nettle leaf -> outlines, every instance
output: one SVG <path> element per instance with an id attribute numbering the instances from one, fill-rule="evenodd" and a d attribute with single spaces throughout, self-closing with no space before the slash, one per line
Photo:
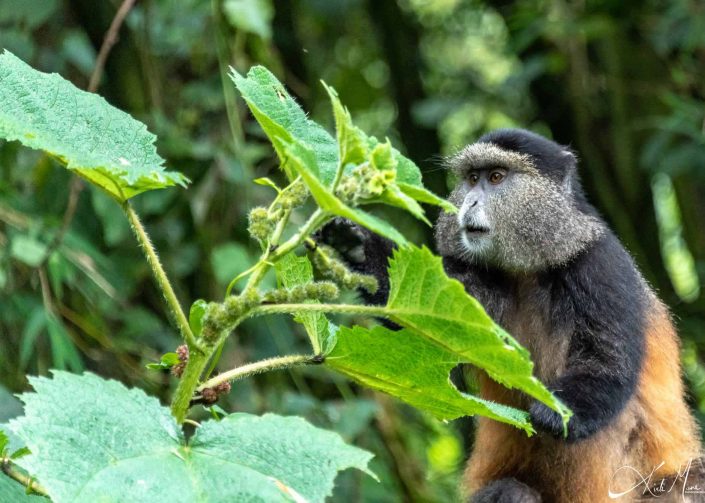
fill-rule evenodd
<path id="1" fill-rule="evenodd" d="M 461 392 L 449 380 L 450 371 L 464 360 L 461 356 L 445 349 L 408 329 L 393 331 L 379 325 L 369 329 L 357 326 L 352 328 L 342 327 L 338 333 L 338 342 L 325 361 L 325 365 L 366 386 L 394 396 L 420 409 L 429 411 L 440 420 L 451 420 L 462 416 L 480 414 L 518 427 L 530 434 L 534 432 L 526 412 Z"/>
<path id="2" fill-rule="evenodd" d="M 296 174 L 290 170 L 284 144 L 298 143 L 313 153 L 318 170 L 315 175 L 323 187 L 332 187 L 338 170 L 344 168 L 346 173 L 354 166 L 368 161 L 369 155 L 380 143 L 375 137 L 368 136 L 353 124 L 349 113 L 340 101 L 335 90 L 323 83 L 331 98 L 337 131 L 337 140 L 318 124 L 308 119 L 305 113 L 271 72 L 260 66 L 251 67 L 246 78 L 231 68 L 231 77 L 255 117 L 274 146 L 285 172 L 290 180 L 296 179 Z M 423 187 L 421 173 L 417 165 L 391 146 L 391 153 L 395 161 L 400 195 L 387 201 L 369 201 L 391 204 L 407 209 L 418 217 L 424 215 L 420 206 L 409 203 L 408 199 L 441 206 L 447 211 L 457 211 L 454 205 L 436 196 Z M 403 187 L 414 187 L 408 190 Z"/>
<path id="3" fill-rule="evenodd" d="M 320 170 L 319 176 L 324 185 L 330 185 L 334 180 L 338 164 L 338 147 L 336 141 L 323 127 L 308 119 L 305 113 L 271 72 L 262 66 L 253 66 L 245 78 L 232 68 L 230 76 L 265 132 L 274 145 L 283 164 L 285 158 L 277 147 L 277 143 L 283 132 L 287 133 L 283 141 L 290 142 L 294 140 L 307 144 L 315 154 L 316 162 Z M 296 178 L 287 172 L 291 181 Z M 267 118 L 266 124 L 261 120 Z"/>
<path id="4" fill-rule="evenodd" d="M 483 369 L 496 381 L 508 387 L 520 389 L 562 415 L 565 425 L 573 413 L 547 389 L 533 374 L 533 364 L 528 351 L 489 317 L 477 300 L 467 294 L 462 284 L 446 275 L 440 257 L 435 256 L 426 248 L 407 246 L 394 251 L 389 268 L 390 291 L 385 311 L 391 320 L 424 337 L 461 359 Z"/>
<path id="5" fill-rule="evenodd" d="M 314 427 L 301 418 L 266 415 L 232 414 L 218 421 L 204 421 L 188 443 L 168 409 L 139 389 L 128 389 L 118 382 L 105 380 L 89 373 L 79 376 L 55 370 L 53 378 L 33 377 L 30 381 L 36 392 L 22 394 L 26 416 L 12 420 L 9 427 L 27 443 L 32 453 L 17 460 L 17 464 L 37 478 L 54 502 L 125 502 L 164 501 L 180 502 L 253 501 L 290 501 L 293 497 L 322 502 L 331 493 L 337 472 L 352 466 L 371 474 L 367 468 L 371 454 L 343 442 L 339 435 Z"/>
<path id="6" fill-rule="evenodd" d="M 147 131 L 146 126 L 129 115 L 111 106 L 100 96 L 80 90 L 56 74 L 47 74 L 35 70 L 6 50 L 0 57 L 0 138 L 18 141 L 28 147 L 45 151 L 84 178 L 105 190 L 118 201 L 124 201 L 144 191 L 176 185 L 186 186 L 188 179 L 180 173 L 165 171 L 163 159 L 157 154 L 154 142 L 156 137 Z"/>
<path id="7" fill-rule="evenodd" d="M 302 313 L 297 314 L 294 318 L 297 322 L 303 324 L 311 342 L 315 354 L 324 354 L 334 346 L 335 333 L 326 316 L 322 313 Z M 289 253 L 281 258 L 275 265 L 277 277 L 284 288 L 290 288 L 299 285 L 313 282 L 313 268 L 307 256 L 298 256 L 293 253 Z M 314 300 L 310 300 L 306 303 L 319 303 Z"/>
<path id="8" fill-rule="evenodd" d="M 407 240 L 394 226 L 379 218 L 358 208 L 354 208 L 347 205 L 333 194 L 331 190 L 321 182 L 317 175 L 317 168 L 315 154 L 303 144 L 297 143 L 290 143 L 283 146 L 287 165 L 291 166 L 302 178 L 307 185 L 313 197 L 320 208 L 342 217 L 347 218 L 401 245 L 406 244 Z"/>
<path id="9" fill-rule="evenodd" d="M 343 106 L 335 90 L 331 87 L 322 82 L 331 100 L 336 127 L 336 132 L 339 149 L 339 154 L 340 166 L 344 167 L 348 164 L 358 165 L 366 161 L 369 154 L 368 141 L 367 135 L 361 130 L 353 125 L 351 116 L 347 108 Z"/>
<path id="10" fill-rule="evenodd" d="M 203 318 L 206 312 L 208 304 L 205 300 L 201 299 L 197 299 L 192 305 L 189 312 L 189 324 L 192 331 L 195 336 L 200 336 L 202 329 L 203 322 Z"/>

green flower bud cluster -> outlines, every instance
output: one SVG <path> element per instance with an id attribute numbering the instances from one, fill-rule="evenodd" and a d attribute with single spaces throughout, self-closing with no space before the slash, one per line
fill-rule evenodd
<path id="1" fill-rule="evenodd" d="M 313 254 L 312 261 L 317 270 L 325 277 L 333 281 L 342 287 L 348 289 L 354 289 L 361 288 L 373 295 L 378 289 L 378 282 L 375 277 L 350 271 L 343 261 L 337 258 L 337 252 L 329 246 L 319 244 Z"/>
<path id="2" fill-rule="evenodd" d="M 309 192 L 304 182 L 299 179 L 293 183 L 280 194 L 278 203 L 283 210 L 289 210 L 303 205 L 309 196 Z"/>
<path id="3" fill-rule="evenodd" d="M 343 177 L 336 191 L 336 195 L 345 201 L 355 203 L 361 200 L 368 199 L 380 196 L 386 188 L 395 182 L 396 178 L 396 169 L 378 169 L 369 163 L 363 163 L 352 170 L 350 174 Z"/>
<path id="4" fill-rule="evenodd" d="M 276 223 L 276 219 L 270 217 L 268 210 L 264 207 L 255 207 L 250 212 L 248 218 L 248 231 L 254 238 L 263 243 L 266 243 L 274 230 Z"/>
<path id="5" fill-rule="evenodd" d="M 223 303 L 209 302 L 203 321 L 203 327 L 201 337 L 207 342 L 215 342 L 223 330 L 229 330 L 237 321 L 240 318 L 253 308 L 260 304 L 262 300 L 261 295 L 255 290 L 249 290 L 241 295 L 235 295 L 228 297 Z"/>
<path id="6" fill-rule="evenodd" d="M 305 301 L 314 299 L 327 301 L 336 299 L 339 294 L 339 288 L 335 283 L 328 281 L 319 281 L 295 286 L 291 288 L 279 288 L 268 292 L 263 295 L 263 301 L 267 303 L 273 303 L 277 304 L 286 303 L 300 303 Z"/>

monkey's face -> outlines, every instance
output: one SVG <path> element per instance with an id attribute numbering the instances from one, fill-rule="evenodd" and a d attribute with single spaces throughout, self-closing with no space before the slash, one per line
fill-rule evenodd
<path id="1" fill-rule="evenodd" d="M 572 192 L 571 173 L 567 172 L 565 181 L 559 183 L 543 175 L 525 155 L 499 149 L 493 145 L 479 149 L 475 143 L 456 157 L 456 172 L 461 178 L 449 199 L 460 208 L 456 215 L 444 214 L 439 220 L 436 231 L 439 250 L 442 254 L 457 256 L 473 263 L 484 263 L 510 271 L 536 271 L 566 262 L 602 233 L 602 227 L 597 219 L 581 212 L 576 206 Z M 466 155 L 471 146 L 475 148 L 474 157 Z"/>

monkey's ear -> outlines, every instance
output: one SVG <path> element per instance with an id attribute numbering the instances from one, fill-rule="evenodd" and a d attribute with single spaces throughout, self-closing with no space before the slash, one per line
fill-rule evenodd
<path id="1" fill-rule="evenodd" d="M 573 186 L 573 182 L 577 168 L 577 164 L 578 160 L 576 155 L 567 145 L 562 152 L 562 160 L 565 164 L 565 170 L 562 184 L 564 191 L 568 194 L 572 193 Z"/>

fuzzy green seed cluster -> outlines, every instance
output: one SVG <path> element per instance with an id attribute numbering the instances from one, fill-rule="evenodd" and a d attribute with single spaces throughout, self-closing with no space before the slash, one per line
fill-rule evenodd
<path id="1" fill-rule="evenodd" d="M 207 342 L 213 342 L 217 340 L 221 332 L 234 325 L 237 321 L 240 318 L 253 308 L 260 304 L 262 300 L 261 295 L 255 290 L 249 290 L 241 295 L 234 295 L 229 297 L 222 303 L 213 302 L 209 303 L 204 316 L 202 338 Z"/>
<path id="2" fill-rule="evenodd" d="M 354 289 L 361 288 L 373 295 L 378 289 L 378 282 L 375 277 L 350 271 L 343 261 L 337 258 L 337 252 L 331 247 L 324 245 L 319 245 L 313 254 L 312 259 L 314 265 L 319 272 L 325 277 L 331 280 L 342 287 L 348 289 Z"/>
<path id="3" fill-rule="evenodd" d="M 267 303 L 300 303 L 304 301 L 313 299 L 326 301 L 336 299 L 339 295 L 339 288 L 335 283 L 328 281 L 318 281 L 314 282 L 295 286 L 291 288 L 281 288 L 269 291 L 263 295 L 263 301 Z"/>
<path id="4" fill-rule="evenodd" d="M 271 218 L 266 207 L 255 207 L 250 212 L 248 218 L 248 233 L 262 243 L 266 243 L 274 230 L 276 223 L 275 219 Z"/>
<path id="5" fill-rule="evenodd" d="M 396 169 L 379 169 L 369 163 L 363 163 L 352 170 L 350 174 L 344 177 L 336 190 L 336 194 L 342 199 L 348 202 L 356 203 L 361 200 L 369 199 L 380 196 L 384 192 L 386 188 L 394 183 L 396 179 Z"/>
<path id="6" fill-rule="evenodd" d="M 298 180 L 285 189 L 281 194 L 279 198 L 279 205 L 284 210 L 290 210 L 304 204 L 309 196 L 309 192 L 305 184 L 302 180 Z"/>

